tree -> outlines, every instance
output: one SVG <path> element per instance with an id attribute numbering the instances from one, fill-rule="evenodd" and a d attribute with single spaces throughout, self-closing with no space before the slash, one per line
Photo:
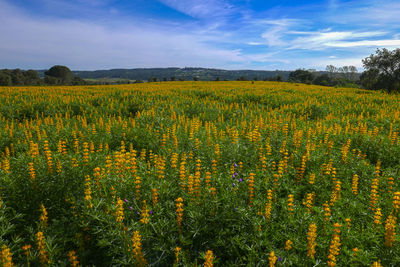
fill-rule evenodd
<path id="1" fill-rule="evenodd" d="M 25 84 L 28 85 L 36 85 L 40 83 L 40 78 L 38 72 L 34 70 L 29 70 L 24 72 L 25 80 Z"/>
<path id="2" fill-rule="evenodd" d="M 74 76 L 70 69 L 68 67 L 59 65 L 55 65 L 45 72 L 45 80 L 47 80 L 52 84 L 72 84 Z"/>
<path id="3" fill-rule="evenodd" d="M 313 73 L 306 70 L 298 69 L 289 74 L 289 81 L 291 82 L 308 83 L 308 84 L 312 82 L 314 79 L 314 75 Z"/>
<path id="4" fill-rule="evenodd" d="M 11 77 L 4 71 L 0 71 L 0 86 L 10 86 L 12 82 Z"/>
<path id="5" fill-rule="evenodd" d="M 377 49 L 375 53 L 366 58 L 362 60 L 365 71 L 361 77 L 361 82 L 366 88 L 371 89 L 384 89 L 390 92 L 395 91 L 400 91 L 400 48 L 395 49 L 391 51 L 385 48 L 381 49 Z"/>
<path id="6" fill-rule="evenodd" d="M 337 68 L 335 66 L 331 65 L 327 65 L 326 68 L 326 70 L 329 74 L 331 78 L 332 78 L 337 71 Z"/>
<path id="7" fill-rule="evenodd" d="M 77 76 L 73 78 L 73 80 L 72 84 L 75 85 L 85 85 L 86 83 L 83 79 Z"/>
<path id="8" fill-rule="evenodd" d="M 350 78 L 352 80 L 357 80 L 357 75 L 358 71 L 356 67 L 354 66 L 349 66 Z"/>
<path id="9" fill-rule="evenodd" d="M 314 79 L 313 83 L 317 85 L 330 86 L 332 81 L 331 82 L 331 77 L 327 74 L 326 73 L 321 75 L 320 75 Z"/>
<path id="10" fill-rule="evenodd" d="M 370 69 L 372 70 L 367 70 L 362 73 L 360 77 L 360 82 L 363 87 L 369 89 L 376 89 L 375 87 L 377 84 L 378 83 L 379 71 L 375 69 Z"/>
<path id="11" fill-rule="evenodd" d="M 24 85 L 25 79 L 23 71 L 19 69 L 15 69 L 11 71 L 12 86 L 13 85 Z"/>

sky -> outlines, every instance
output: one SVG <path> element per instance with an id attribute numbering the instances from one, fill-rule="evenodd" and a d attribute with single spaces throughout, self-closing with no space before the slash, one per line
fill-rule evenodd
<path id="1" fill-rule="evenodd" d="M 0 68 L 47 69 L 54 65 L 64 65 L 73 70 L 93 70 L 119 68 L 184 67 L 201 67 L 227 69 L 294 70 L 299 68 L 324 70 L 327 65 L 342 66 L 353 65 L 362 71 L 362 59 L 374 53 L 377 48 L 400 49 L 400 1 L 371 0 L 353 1 L 327 0 L 323 1 L 257 0 L 0 0 Z"/>

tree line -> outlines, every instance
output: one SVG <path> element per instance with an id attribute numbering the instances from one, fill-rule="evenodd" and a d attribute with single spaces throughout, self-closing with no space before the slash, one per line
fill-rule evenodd
<path id="1" fill-rule="evenodd" d="M 377 49 L 375 53 L 362 60 L 364 71 L 358 76 L 357 68 L 353 66 L 346 66 L 338 68 L 332 65 L 328 65 L 324 74 L 317 75 L 312 71 L 301 69 L 299 69 L 289 74 L 289 81 L 294 82 L 331 86 L 353 87 L 357 87 L 374 90 L 383 90 L 389 92 L 400 92 L 400 49 L 398 48 L 391 51 L 385 48 L 381 49 Z"/>
<path id="2" fill-rule="evenodd" d="M 89 83 L 78 76 L 74 76 L 70 69 L 68 67 L 59 65 L 55 65 L 45 72 L 45 77 L 41 79 L 37 71 L 33 70 L 29 70 L 13 69 L 14 70 L 4 69 L 0 70 L 0 86 L 12 86 L 35 85 L 84 85 Z"/>
<path id="3" fill-rule="evenodd" d="M 290 73 L 288 81 L 291 82 L 296 82 L 300 83 L 313 84 L 327 86 L 355 87 L 359 87 L 358 81 L 360 76 L 356 67 L 354 66 L 350 66 L 336 67 L 332 65 L 327 65 L 325 72 L 317 72 L 313 70 L 298 69 Z"/>

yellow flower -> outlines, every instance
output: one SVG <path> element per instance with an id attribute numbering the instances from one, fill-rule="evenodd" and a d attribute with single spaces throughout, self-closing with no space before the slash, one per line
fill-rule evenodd
<path id="1" fill-rule="evenodd" d="M 287 250 L 288 251 L 292 249 L 293 242 L 291 240 L 287 240 L 285 244 L 285 250 Z"/>
<path id="2" fill-rule="evenodd" d="M 142 250 L 141 236 L 139 232 L 138 230 L 134 231 L 132 238 L 132 243 L 133 249 L 132 249 L 137 266 L 146 266 L 147 264 L 147 262 L 145 258 L 144 257 Z"/>
<path id="3" fill-rule="evenodd" d="M 45 238 L 43 232 L 41 232 L 39 231 L 36 235 L 36 240 L 37 246 L 39 253 L 39 257 L 42 264 L 43 265 L 49 264 L 50 260 L 49 259 L 48 253 L 46 247 Z"/>
<path id="4" fill-rule="evenodd" d="M 115 215 L 116 217 L 116 221 L 121 224 L 124 219 L 124 213 L 123 202 L 119 197 L 117 200 L 116 208 L 117 207 Z"/>
<path id="5" fill-rule="evenodd" d="M 9 248 L 5 245 L 3 245 L 1 250 L 0 255 L 1 262 L 3 267 L 10 267 L 14 266 L 13 262 L 12 261 L 12 255 Z"/>
<path id="6" fill-rule="evenodd" d="M 71 265 L 71 267 L 76 267 L 80 266 L 79 264 L 78 257 L 76 255 L 75 251 L 69 251 L 68 254 L 69 261 Z"/>
<path id="7" fill-rule="evenodd" d="M 316 252 L 315 250 L 316 244 L 315 239 L 316 241 L 317 233 L 317 225 L 316 227 L 315 223 L 311 223 L 308 230 L 307 237 L 307 248 L 308 246 L 307 256 L 313 259 Z"/>
<path id="8" fill-rule="evenodd" d="M 205 255 L 205 260 L 204 267 L 211 267 L 213 266 L 213 262 L 214 258 L 213 253 L 211 250 L 207 250 L 206 254 Z"/>
<path id="9" fill-rule="evenodd" d="M 175 253 L 176 261 L 175 261 L 178 265 L 179 261 L 179 257 L 181 249 L 180 247 L 176 247 L 175 249 Z"/>
<path id="10" fill-rule="evenodd" d="M 180 228 L 181 226 L 181 225 L 183 218 L 182 219 L 183 215 L 183 199 L 180 197 L 176 199 L 176 208 L 177 222 L 179 226 Z"/>
<path id="11" fill-rule="evenodd" d="M 268 258 L 269 262 L 269 267 L 274 267 L 277 260 L 278 259 L 275 255 L 274 251 L 271 251 Z"/>

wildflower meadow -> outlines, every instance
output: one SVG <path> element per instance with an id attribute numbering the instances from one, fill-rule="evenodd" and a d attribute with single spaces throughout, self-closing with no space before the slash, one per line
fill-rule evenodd
<path id="1" fill-rule="evenodd" d="M 222 82 L 167 82 L 124 85 L 78 86 L 0 87 L 0 260 L 4 266 L 400 266 L 399 226 L 400 194 L 400 97 L 375 91 L 278 82 Z"/>

